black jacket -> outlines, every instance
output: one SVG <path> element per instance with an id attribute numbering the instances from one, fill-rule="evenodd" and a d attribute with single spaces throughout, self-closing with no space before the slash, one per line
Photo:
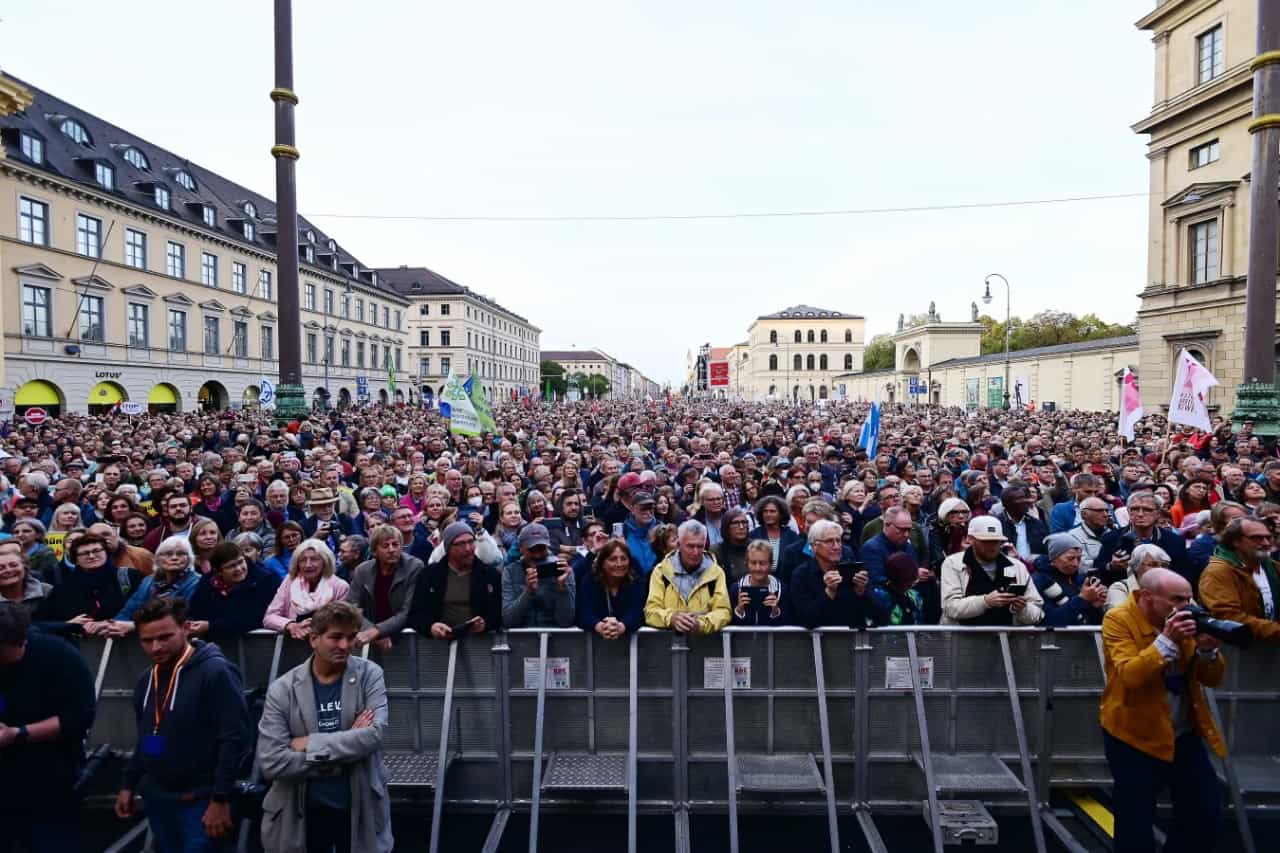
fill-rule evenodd
<path id="1" fill-rule="evenodd" d="M 217 645 L 196 640 L 193 644 L 196 650 L 178 674 L 169 709 L 165 707 L 158 733 L 163 740 L 163 749 L 156 755 L 144 755 L 143 740 L 153 734 L 155 706 L 168 688 L 168 673 L 160 673 L 158 697 L 152 687 L 152 668 L 146 669 L 134 689 L 134 707 L 139 738 L 125 773 L 124 788 L 164 798 L 192 795 L 197 799 L 211 795 L 230 796 L 240 768 L 250 746 L 250 724 L 239 671 L 225 658 Z"/>
<path id="2" fill-rule="evenodd" d="M 1039 519 L 1027 513 L 1024 517 L 1027 543 L 1031 554 L 1036 555 L 1046 554 L 1047 550 L 1044 541 L 1049 534 L 1047 525 Z M 1016 544 L 1017 538 L 1016 524 L 1006 515 L 1002 515 L 1000 519 L 1004 534 L 1011 544 Z"/>
<path id="3" fill-rule="evenodd" d="M 7 726 L 27 725 L 55 716 L 59 718 L 62 734 L 56 742 L 15 744 L 0 750 L 0 786 L 6 811 L 24 811 L 28 809 L 78 809 L 72 802 L 72 790 L 84 760 L 84 739 L 94 719 L 95 705 L 93 678 L 81 655 L 73 645 L 61 639 L 31 631 L 22 660 L 11 666 L 0 666 L 0 695 L 5 701 L 0 717 Z"/>
<path id="4" fill-rule="evenodd" d="M 437 561 L 430 563 L 419 573 L 407 622 L 408 627 L 425 635 L 430 635 L 431 625 L 440 621 L 447 583 L 448 562 L 446 556 Z M 502 581 L 500 569 L 477 560 L 470 574 L 471 591 L 470 605 L 474 614 L 484 618 L 486 631 L 495 631 L 501 627 L 502 600 Z"/>
<path id="5" fill-rule="evenodd" d="M 88 614 L 95 620 L 111 619 L 119 612 L 140 581 L 140 575 L 132 570 L 118 570 L 109 559 L 104 567 L 92 573 L 71 569 L 60 562 L 56 568 L 45 580 L 54 587 L 42 618 L 51 621 L 65 621 L 82 614 Z"/>
<path id="6" fill-rule="evenodd" d="M 807 559 L 794 570 L 788 588 L 791 594 L 790 599 L 796 623 L 808 628 L 835 626 L 866 628 L 870 609 L 867 597 L 870 593 L 870 586 L 863 596 L 856 596 L 850 584 L 842 584 L 838 589 L 834 600 L 826 595 L 822 572 L 815 559 Z"/>
<path id="7" fill-rule="evenodd" d="M 230 638 L 262 628 L 263 618 L 281 582 L 274 572 L 254 563 L 245 579 L 224 596 L 217 591 L 211 581 L 212 574 L 205 576 L 197 586 L 189 605 L 189 618 L 194 621 L 209 621 L 209 639 L 215 642 L 223 638 Z"/>

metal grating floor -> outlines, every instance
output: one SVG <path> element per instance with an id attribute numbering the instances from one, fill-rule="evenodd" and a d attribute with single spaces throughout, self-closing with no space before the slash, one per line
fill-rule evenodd
<path id="1" fill-rule="evenodd" d="M 1273 794 L 1280 793 L 1280 759 L 1275 756 L 1235 756 L 1232 762 L 1242 794 Z M 1218 770 L 1218 777 L 1225 782 L 1225 773 L 1222 769 L 1221 762 L 1215 759 L 1214 763 Z"/>
<path id="2" fill-rule="evenodd" d="M 936 789 L 940 792 L 1025 793 L 1024 786 L 1003 761 L 993 755 L 952 755 L 933 753 L 932 766 Z M 913 758 L 923 771 L 923 760 L 917 753 Z"/>
<path id="3" fill-rule="evenodd" d="M 438 767 L 437 754 L 392 751 L 383 753 L 383 762 L 388 774 L 388 785 L 396 787 L 435 788 Z"/>
<path id="4" fill-rule="evenodd" d="M 542 780 L 542 790 L 568 792 L 578 791 L 627 792 L 627 755 L 614 753 L 594 753 L 557 752 L 552 754 Z"/>
<path id="5" fill-rule="evenodd" d="M 800 755 L 746 755 L 737 757 L 737 787 L 738 791 L 769 793 L 794 793 L 825 792 L 825 787 L 813 754 Z"/>

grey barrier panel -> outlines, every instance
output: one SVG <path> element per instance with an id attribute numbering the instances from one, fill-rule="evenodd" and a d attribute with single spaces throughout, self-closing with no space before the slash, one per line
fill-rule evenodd
<path id="1" fill-rule="evenodd" d="M 1111 776 L 1105 761 L 1099 715 L 1104 676 L 1096 651 L 1097 630 L 1072 630 L 1045 631 L 1042 659 L 1046 677 L 1044 699 L 1053 701 L 1048 709 L 1047 743 L 1038 752 L 1033 746 L 1033 753 L 1038 754 L 1038 761 L 1048 763 L 1050 785 L 1063 787 L 1083 787 L 1096 784 L 1110 784 Z M 1041 790 L 1041 799 L 1047 799 L 1047 790 Z"/>

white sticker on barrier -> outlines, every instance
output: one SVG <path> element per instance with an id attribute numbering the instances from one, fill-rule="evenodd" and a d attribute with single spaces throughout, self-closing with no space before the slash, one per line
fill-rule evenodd
<path id="1" fill-rule="evenodd" d="M 704 689 L 718 689 L 723 690 L 725 682 L 723 657 L 709 657 L 704 660 Z M 733 689 L 751 689 L 751 657 L 735 657 L 731 659 L 733 668 Z"/>
<path id="2" fill-rule="evenodd" d="M 566 657 L 546 659 L 546 689 L 551 690 L 562 690 L 571 689 L 570 659 Z M 539 685 L 539 658 L 525 657 L 524 662 L 524 689 L 536 690 Z"/>
<path id="3" fill-rule="evenodd" d="M 885 664 L 885 689 L 912 690 L 910 657 L 887 657 Z M 933 688 L 934 659 L 930 657 L 920 657 L 919 662 L 919 679 L 922 689 L 929 689 Z"/>

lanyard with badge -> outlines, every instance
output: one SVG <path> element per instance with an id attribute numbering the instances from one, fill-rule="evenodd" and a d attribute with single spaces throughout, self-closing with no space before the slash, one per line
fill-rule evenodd
<path id="1" fill-rule="evenodd" d="M 159 666 L 153 667 L 152 678 L 152 687 L 154 723 L 153 732 L 149 735 L 144 735 L 141 746 L 143 754 L 149 756 L 157 756 L 163 753 L 165 738 L 158 733 L 165 713 L 173 698 L 180 671 L 194 652 L 194 648 L 189 643 L 170 676 L 165 694 L 161 697 L 159 691 Z"/>

